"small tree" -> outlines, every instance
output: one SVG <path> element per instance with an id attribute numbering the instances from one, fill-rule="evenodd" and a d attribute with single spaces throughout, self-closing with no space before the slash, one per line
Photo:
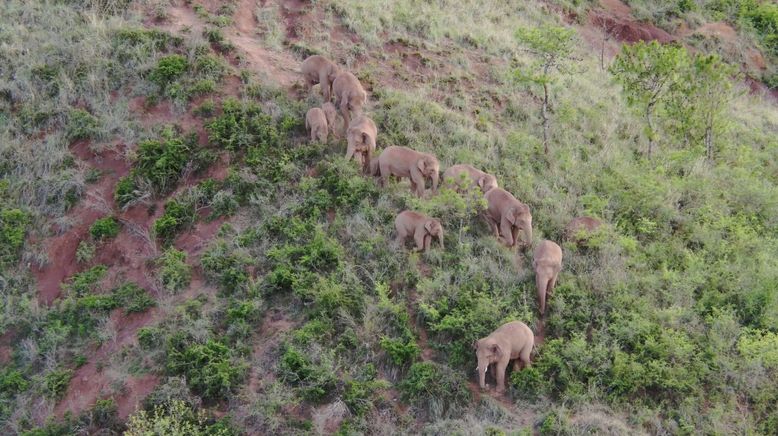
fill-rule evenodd
<path id="1" fill-rule="evenodd" d="M 714 135 L 722 129 L 726 120 L 725 113 L 731 100 L 735 95 L 732 78 L 737 75 L 737 68 L 724 62 L 718 55 L 696 54 L 688 67 L 672 91 L 668 107 L 670 117 L 675 120 L 686 142 L 702 142 L 705 148 L 707 159 L 713 160 Z"/>
<path id="2" fill-rule="evenodd" d="M 651 157 L 655 142 L 656 133 L 653 120 L 655 112 L 665 104 L 671 91 L 681 76 L 688 62 L 688 54 L 684 48 L 676 45 L 662 45 L 654 41 L 647 43 L 641 41 L 632 45 L 624 45 L 620 53 L 610 68 L 610 71 L 622 86 L 628 105 L 636 108 L 644 114 L 646 122 L 646 134 L 649 140 L 648 157 Z"/>
<path id="3" fill-rule="evenodd" d="M 555 81 L 554 73 L 568 73 L 567 67 L 570 61 L 574 59 L 572 55 L 575 39 L 574 40 L 575 30 L 549 25 L 528 29 L 519 29 L 515 35 L 519 42 L 528 47 L 529 51 L 538 57 L 538 61 L 528 69 L 524 70 L 520 69 L 516 71 L 516 76 L 519 81 L 542 86 L 543 92 L 543 100 L 541 110 L 541 115 L 543 127 L 543 138 L 544 152 L 548 154 L 549 119 L 548 112 L 550 101 L 549 85 Z"/>

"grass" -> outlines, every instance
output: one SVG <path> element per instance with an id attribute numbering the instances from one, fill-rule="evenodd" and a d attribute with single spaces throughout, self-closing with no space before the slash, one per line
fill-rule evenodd
<path id="1" fill-rule="evenodd" d="M 512 81 L 514 71 L 536 61 L 513 39 L 516 28 L 562 22 L 541 3 L 512 1 L 505 4 L 378 2 L 335 1 L 309 7 L 325 16 L 300 35 L 299 45 L 349 63 L 360 55 L 356 75 L 373 85 L 368 111 L 379 125 L 379 149 L 394 143 L 437 154 L 443 166 L 468 162 L 495 174 L 503 186 L 532 208 L 535 237 L 560 241 L 563 227 L 575 215 L 596 215 L 608 224 L 586 247 L 564 244 L 564 267 L 545 319 L 545 343 L 537 349 L 531 369 L 509 373 L 509 408 L 487 395 L 473 396 L 467 385 L 475 382 L 471 343 L 507 320 L 519 319 L 536 329 L 538 314 L 529 253 L 514 254 L 499 245 L 476 215 L 482 206 L 470 195 L 443 190 L 430 200 L 417 200 L 401 183 L 382 190 L 341 157 L 340 147 L 305 144 L 300 122 L 306 106 L 244 74 L 239 98 L 218 97 L 227 62 L 212 50 L 230 50 L 229 12 L 201 9 L 198 14 L 213 25 L 205 35 L 212 47 L 140 27 L 131 16 L 88 16 L 58 3 L 46 9 L 34 3 L 10 2 L 0 10 L 4 23 L 33 18 L 42 25 L 14 24 L 0 31 L 15 80 L 0 72 L 0 89 L 10 89 L 13 111 L 0 120 L 0 175 L 9 217 L 2 215 L 4 285 L 0 326 L 16 335 L 11 361 L 0 373 L 0 424 L 16 431 L 74 429 L 76 421 L 44 422 L 28 413 L 40 404 L 52 406 L 88 348 L 117 336 L 108 314 L 141 312 L 157 304 L 158 321 L 137 331 L 138 345 L 129 344 L 103 363 L 105 371 L 156 374 L 161 383 L 127 424 L 131 434 L 162 427 L 194 434 L 220 431 L 266 434 L 313 432 L 330 412 L 344 433 L 633 433 L 771 433 L 777 428 L 771 407 L 777 399 L 774 354 L 778 307 L 774 286 L 778 269 L 776 136 L 778 117 L 773 106 L 743 92 L 732 102 L 713 163 L 659 127 L 656 157 L 646 160 L 640 118 L 625 107 L 619 87 L 599 68 L 599 56 L 583 42 L 575 47 L 582 69 L 552 84 L 550 151 L 544 155 L 537 91 Z M 66 281 L 64 298 L 50 309 L 35 304 L 35 281 L 17 264 L 28 258 L 41 223 L 75 205 L 86 190 L 86 172 L 67 150 L 70 140 L 107 141 L 110 137 L 134 144 L 131 175 L 117 184 L 117 207 L 162 200 L 153 228 L 164 249 L 152 262 L 155 285 L 167 290 L 162 299 L 121 277 L 121 267 L 91 266 L 89 246 L 79 249 L 84 267 Z M 208 94 L 200 109 L 211 145 L 223 151 L 230 166 L 226 178 L 180 187 L 185 175 L 214 161 L 192 137 L 174 128 L 143 131 L 107 96 L 112 92 L 171 100 L 178 111 L 189 110 L 192 96 Z M 446 230 L 446 249 L 413 255 L 391 243 L 395 213 L 409 207 L 439 216 Z M 232 217 L 197 253 L 169 246 L 198 220 Z M 423 58 L 421 73 L 409 72 L 382 49 L 386 37 Z M 312 38 L 340 22 L 363 42 L 357 52 L 348 42 Z M 111 404 L 100 404 L 89 416 L 95 427 L 113 428 Z M 267 25 L 260 36 L 278 49 L 286 45 L 284 30 Z M 97 224 L 94 239 L 110 237 L 118 223 L 110 218 Z M 552 5 L 584 12 L 588 3 L 560 1 Z M 231 424 L 207 417 L 215 409 L 229 412 Z M 98 79 L 92 87 L 79 80 L 79 67 Z M 399 394 L 409 413 L 399 414 L 392 398 Z M 392 83 L 386 67 L 411 79 Z M 283 12 L 270 7 L 254 13 L 271 18 Z M 289 410 L 311 410 L 311 419 L 297 417 Z M 8 55 L 22 48 L 31 50 L 27 58 Z"/>

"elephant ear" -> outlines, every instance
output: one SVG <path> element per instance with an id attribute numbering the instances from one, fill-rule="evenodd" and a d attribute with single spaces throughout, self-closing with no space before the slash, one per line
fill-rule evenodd
<path id="1" fill-rule="evenodd" d="M 363 132 L 362 135 L 362 139 L 364 144 L 369 144 L 370 140 L 370 138 L 367 132 Z"/>
<path id="2" fill-rule="evenodd" d="M 484 184 L 485 184 L 485 180 L 486 178 L 482 176 L 478 179 L 477 184 L 479 188 L 483 188 Z"/>
<path id="3" fill-rule="evenodd" d="M 424 227 L 427 232 L 428 233 L 432 233 L 432 228 L 433 220 L 430 219 L 425 222 Z"/>
<path id="4" fill-rule="evenodd" d="M 497 344 L 493 344 L 491 348 L 492 353 L 499 358 L 502 356 L 502 351 L 499 345 Z"/>
<path id="5" fill-rule="evenodd" d="M 419 170 L 423 173 L 425 170 L 426 164 L 425 159 L 422 158 L 417 161 L 417 166 Z"/>
<path id="6" fill-rule="evenodd" d="M 474 350 L 478 350 L 479 342 L 479 340 L 474 340 L 472 344 L 472 346 Z"/>
<path id="7" fill-rule="evenodd" d="M 517 215 L 519 212 L 516 207 L 511 207 L 507 212 L 506 216 L 508 220 L 511 224 L 516 225 L 517 217 Z"/>

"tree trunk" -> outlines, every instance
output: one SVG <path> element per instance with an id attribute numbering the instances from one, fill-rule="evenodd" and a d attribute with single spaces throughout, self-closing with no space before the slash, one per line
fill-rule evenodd
<path id="1" fill-rule="evenodd" d="M 548 103 L 549 99 L 548 94 L 548 86 L 545 82 L 543 83 L 544 97 L 541 114 L 542 115 L 543 131 L 543 139 L 544 153 L 548 155 L 548 139 L 549 121 L 547 112 L 548 108 Z"/>
<path id="2" fill-rule="evenodd" d="M 646 109 L 646 117 L 648 128 L 648 138 L 649 142 L 648 151 L 647 155 L 650 160 L 654 146 L 654 133 L 651 115 L 654 103 L 650 103 Z"/>
<path id="3" fill-rule="evenodd" d="M 707 154 L 707 159 L 712 162 L 713 160 L 713 138 L 712 125 L 707 125 L 705 133 L 705 143 Z"/>

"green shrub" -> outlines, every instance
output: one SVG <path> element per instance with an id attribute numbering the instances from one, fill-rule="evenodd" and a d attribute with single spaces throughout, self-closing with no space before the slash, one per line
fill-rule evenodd
<path id="1" fill-rule="evenodd" d="M 330 370 L 322 366 L 314 364 L 303 352 L 288 346 L 281 357 L 279 368 L 279 374 L 282 381 L 298 387 L 301 391 L 303 398 L 314 403 L 321 403 L 333 393 L 337 385 L 337 378 Z"/>
<path id="2" fill-rule="evenodd" d="M 209 133 L 209 139 L 216 145 L 234 151 L 245 149 L 251 146 L 263 150 L 270 150 L 280 147 L 283 133 L 269 115 L 264 114 L 260 106 L 254 103 L 242 103 L 233 97 L 223 100 L 222 107 L 222 114 L 206 126 Z"/>
<path id="3" fill-rule="evenodd" d="M 80 241 L 76 251 L 76 259 L 78 263 L 87 263 L 93 259 L 96 252 L 96 247 L 94 243 L 84 240 Z"/>
<path id="4" fill-rule="evenodd" d="M 197 217 L 196 208 L 196 204 L 188 199 L 179 197 L 168 201 L 165 205 L 164 214 L 154 222 L 153 229 L 155 236 L 159 239 L 166 245 L 171 244 L 182 230 L 187 229 L 195 223 Z"/>
<path id="5" fill-rule="evenodd" d="M 83 272 L 74 275 L 69 279 L 69 283 L 65 284 L 63 287 L 75 296 L 80 297 L 95 292 L 97 284 L 104 276 L 107 271 L 107 267 L 104 265 L 97 265 Z"/>
<path id="6" fill-rule="evenodd" d="M 148 350 L 152 350 L 161 344 L 162 339 L 164 335 L 163 334 L 162 330 L 156 327 L 141 327 L 137 332 L 138 342 L 141 348 Z"/>
<path id="7" fill-rule="evenodd" d="M 125 283 L 112 292 L 117 302 L 119 307 L 123 307 L 125 312 L 129 314 L 132 313 L 143 312 L 152 307 L 156 306 L 156 301 L 150 296 L 146 290 L 134 283 Z"/>
<path id="8" fill-rule="evenodd" d="M 11 263 L 17 261 L 22 247 L 30 220 L 29 215 L 19 209 L 2 209 L 0 212 L 0 264 L 7 263 Z"/>
<path id="9" fill-rule="evenodd" d="M 222 291 L 230 294 L 247 286 L 249 277 L 246 268 L 250 263 L 248 259 L 231 252 L 225 241 L 218 241 L 201 256 L 201 264 L 204 272 L 209 281 L 217 283 Z"/>
<path id="10" fill-rule="evenodd" d="M 186 252 L 180 251 L 171 246 L 161 255 L 157 262 L 159 278 L 163 286 L 168 290 L 172 292 L 176 292 L 189 286 L 191 281 L 192 271 L 191 266 L 187 264 L 187 256 Z"/>
<path id="11" fill-rule="evenodd" d="M 243 360 L 236 357 L 228 346 L 216 340 L 209 340 L 202 344 L 188 344 L 184 338 L 174 336 L 168 342 L 166 367 L 169 374 L 185 376 L 193 391 L 205 399 L 212 400 L 225 399 L 242 381 L 246 374 L 246 365 Z"/>
<path id="12" fill-rule="evenodd" d="M 433 362 L 421 362 L 411 365 L 406 378 L 398 384 L 403 401 L 409 402 L 423 411 L 432 419 L 437 419 L 457 416 L 470 401 L 470 392 L 467 388 L 465 383 L 458 374 L 446 367 Z"/>
<path id="13" fill-rule="evenodd" d="M 113 216 L 99 219 L 94 222 L 90 228 L 90 233 L 94 239 L 99 240 L 108 239 L 116 237 L 120 230 L 120 225 L 117 219 Z"/>
<path id="14" fill-rule="evenodd" d="M 141 177 L 150 181 L 151 185 L 157 193 L 166 193 L 172 190 L 180 177 L 195 148 L 196 140 L 190 137 L 185 139 L 175 134 L 172 129 L 165 129 L 160 140 L 146 140 L 138 144 L 137 157 L 131 174 L 136 177 Z M 122 186 L 122 194 L 126 194 L 127 187 Z M 120 189 L 117 185 L 117 194 Z"/>
<path id="15" fill-rule="evenodd" d="M 69 369 L 52 370 L 44 376 L 44 384 L 48 393 L 51 397 L 56 399 L 60 398 L 67 388 L 73 375 L 73 371 Z"/>
<path id="16" fill-rule="evenodd" d="M 140 197 L 139 191 L 132 176 L 126 176 L 119 179 L 116 185 L 114 195 L 114 199 L 120 207 L 124 207 Z"/>
<path id="17" fill-rule="evenodd" d="M 130 416 L 124 436 L 145 436 L 154 434 L 165 435 L 211 436 L 236 436 L 240 433 L 233 429 L 225 419 L 214 422 L 207 417 L 204 410 L 197 411 L 190 405 L 183 401 L 175 400 L 164 406 L 157 405 L 151 411 L 141 410 Z"/>
<path id="18" fill-rule="evenodd" d="M 65 129 L 65 139 L 70 142 L 83 139 L 91 139 L 97 137 L 100 132 L 100 120 L 85 110 L 76 108 L 69 111 L 67 117 L 67 123 Z"/>
<path id="19" fill-rule="evenodd" d="M 0 369 L 0 399 L 2 395 L 14 395 L 18 393 L 26 391 L 29 385 L 29 383 L 24 377 L 22 373 L 18 370 L 13 369 L 9 367 Z"/>
<path id="20" fill-rule="evenodd" d="M 188 70 L 189 66 L 187 58 L 181 55 L 174 54 L 160 58 L 155 67 L 149 74 L 149 79 L 160 87 L 164 89 L 172 82 L 180 77 Z"/>
<path id="21" fill-rule="evenodd" d="M 103 429 L 115 429 L 120 430 L 121 423 L 118 416 L 118 408 L 116 402 L 112 399 L 105 399 L 97 400 L 88 413 L 91 423 Z"/>

